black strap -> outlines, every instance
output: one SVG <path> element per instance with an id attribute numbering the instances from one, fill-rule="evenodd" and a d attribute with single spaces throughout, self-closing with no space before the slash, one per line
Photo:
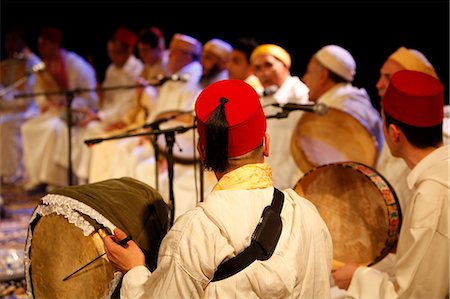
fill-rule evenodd
<path id="1" fill-rule="evenodd" d="M 271 205 L 266 207 L 258 224 L 258 225 L 253 234 L 251 244 L 240 253 L 234 257 L 220 264 L 213 277 L 212 282 L 227 278 L 237 273 L 249 265 L 257 259 L 260 260 L 267 260 L 272 255 L 281 234 L 282 227 L 280 214 L 283 205 L 284 195 L 281 191 L 274 187 L 274 195 Z"/>

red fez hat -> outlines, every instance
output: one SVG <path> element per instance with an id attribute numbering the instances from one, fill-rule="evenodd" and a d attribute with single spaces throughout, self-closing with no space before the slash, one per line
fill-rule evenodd
<path id="1" fill-rule="evenodd" d="M 443 84 L 437 79 L 427 74 L 421 72 L 408 70 L 402 70 L 395 73 L 392 77 L 386 92 L 382 100 L 382 106 L 385 112 L 395 119 L 409 125 L 419 127 L 429 127 L 437 125 L 443 121 L 443 111 L 444 103 Z"/>
<path id="2" fill-rule="evenodd" d="M 195 106 L 198 130 L 201 144 L 205 149 L 206 137 L 206 123 L 213 112 L 220 103 L 221 98 L 229 99 L 225 106 L 226 119 L 228 123 L 228 157 L 234 157 L 242 155 L 258 147 L 262 142 L 266 129 L 266 119 L 258 96 L 255 90 L 248 84 L 241 80 L 222 80 L 209 85 L 201 92 L 197 99 Z"/>
<path id="3" fill-rule="evenodd" d="M 39 36 L 40 37 L 50 41 L 54 43 L 61 44 L 63 38 L 63 34 L 61 30 L 55 27 L 45 27 L 40 31 Z"/>
<path id="4" fill-rule="evenodd" d="M 136 34 L 130 30 L 124 27 L 120 27 L 114 34 L 114 37 L 118 40 L 127 45 L 131 49 L 133 49 L 136 43 L 137 39 L 137 34 Z"/>

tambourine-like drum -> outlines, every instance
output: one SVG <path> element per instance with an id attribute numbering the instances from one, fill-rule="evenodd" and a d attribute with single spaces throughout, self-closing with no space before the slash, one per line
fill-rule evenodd
<path id="1" fill-rule="evenodd" d="M 303 113 L 294 130 L 291 140 L 291 149 L 294 160 L 299 168 L 304 174 L 314 167 L 331 163 L 347 161 L 354 161 L 362 163 L 369 166 L 374 166 L 378 155 L 378 151 L 376 146 L 376 142 L 368 130 L 355 118 L 349 114 L 341 110 L 335 108 L 329 107 L 325 115 L 318 115 L 314 113 Z"/>
<path id="2" fill-rule="evenodd" d="M 189 164 L 196 162 L 199 158 L 195 144 L 195 129 L 193 128 L 181 133 L 175 133 L 175 143 L 173 146 L 173 154 L 174 162 Z M 170 120 L 164 122 L 159 125 L 161 130 L 165 130 L 178 127 L 190 127 L 194 125 L 195 121 L 195 117 L 193 114 L 176 110 L 171 111 L 167 111 L 159 114 L 155 119 L 155 121 L 165 118 L 170 118 Z M 164 134 L 159 134 L 157 138 L 158 149 L 164 154 L 166 153 L 166 139 Z"/>
<path id="3" fill-rule="evenodd" d="M 304 175 L 297 183 L 294 188 L 297 193 L 312 202 L 317 208 L 328 227 L 333 241 L 333 259 L 342 263 L 353 262 L 365 265 L 371 265 L 379 261 L 394 249 L 396 244 L 401 224 L 401 212 L 399 203 L 395 192 L 389 184 L 380 174 L 370 167 L 356 162 L 339 162 L 316 167 Z"/>
<path id="4" fill-rule="evenodd" d="M 25 276 L 29 298 L 110 298 L 119 291 L 122 274 L 114 271 L 105 255 L 72 276 L 67 276 L 105 252 L 99 231 L 112 231 L 118 227 L 131 236 L 145 254 L 148 269 L 155 270 L 159 246 L 169 227 L 169 209 L 157 191 L 145 184 L 132 178 L 121 178 L 108 180 L 86 185 L 63 187 L 43 197 L 33 213 L 29 224 L 25 252 Z"/>

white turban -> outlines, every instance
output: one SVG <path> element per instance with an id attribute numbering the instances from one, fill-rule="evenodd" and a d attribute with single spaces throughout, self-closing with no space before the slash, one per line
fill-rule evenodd
<path id="1" fill-rule="evenodd" d="M 354 59 L 350 53 L 345 49 L 336 45 L 327 45 L 319 50 L 314 56 L 324 67 L 335 73 L 345 79 L 352 83 L 356 70 L 356 64 Z"/>
<path id="2" fill-rule="evenodd" d="M 205 43 L 203 50 L 205 52 L 211 52 L 216 55 L 221 59 L 223 60 L 227 60 L 229 55 L 230 54 L 232 50 L 232 46 L 228 43 L 220 39 L 214 38 L 216 39 L 212 39 Z"/>

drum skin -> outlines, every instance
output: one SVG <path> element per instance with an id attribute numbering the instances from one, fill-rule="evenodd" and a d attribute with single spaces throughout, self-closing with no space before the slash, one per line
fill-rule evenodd
<path id="1" fill-rule="evenodd" d="M 291 150 L 294 160 L 299 168 L 304 174 L 316 166 L 337 162 L 353 161 L 362 163 L 369 166 L 374 166 L 378 156 L 378 152 L 375 140 L 366 128 L 355 118 L 345 112 L 335 108 L 329 107 L 326 114 L 321 116 L 314 113 L 303 113 L 294 130 L 291 140 Z"/>
<path id="2" fill-rule="evenodd" d="M 337 162 L 315 167 L 303 176 L 297 183 L 294 188 L 297 193 L 313 203 L 326 223 L 331 235 L 333 243 L 333 259 L 344 263 L 353 262 L 364 265 L 372 265 L 380 260 L 393 250 L 396 244 L 401 224 L 401 210 L 395 192 L 386 180 L 372 168 L 361 163 L 353 162 Z"/>
<path id="3" fill-rule="evenodd" d="M 109 287 L 109 282 L 113 279 L 114 271 L 107 259 L 106 255 L 62 283 L 62 279 L 100 255 L 105 252 L 100 235 L 96 232 L 87 237 L 83 235 L 81 230 L 69 222 L 62 216 L 55 213 L 40 218 L 34 229 L 31 250 L 31 261 L 32 265 L 31 279 L 34 286 L 40 286 L 34 288 L 34 298 L 101 298 Z"/>
<path id="4" fill-rule="evenodd" d="M 159 246 L 169 227 L 169 208 L 159 193 L 149 185 L 132 178 L 125 177 L 117 179 L 111 179 L 90 184 L 64 187 L 54 190 L 42 198 L 31 216 L 25 249 L 25 274 L 28 298 L 109 298 L 118 296 L 122 273 L 114 271 L 106 256 L 102 257 L 75 274 L 63 281 L 69 275 L 105 252 L 103 242 L 99 233 L 112 232 L 117 226 L 134 240 L 144 253 L 147 267 L 152 271 L 156 269 Z"/>

